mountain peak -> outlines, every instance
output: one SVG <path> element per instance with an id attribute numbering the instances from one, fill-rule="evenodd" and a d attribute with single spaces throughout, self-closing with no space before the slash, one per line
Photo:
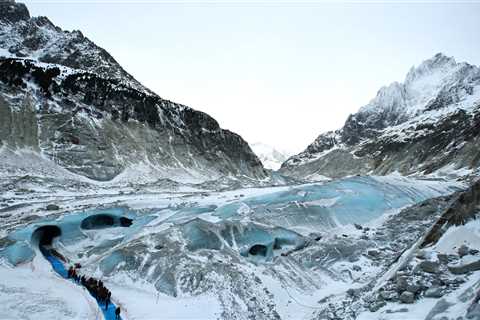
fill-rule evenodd
<path id="1" fill-rule="evenodd" d="M 458 65 L 456 61 L 453 57 L 449 57 L 442 53 L 438 53 L 432 57 L 422 62 L 419 66 L 415 67 L 413 66 L 408 73 L 405 80 L 405 84 L 411 83 L 417 79 L 422 77 L 422 76 L 430 74 L 440 70 L 446 71 L 456 67 Z"/>
<path id="2" fill-rule="evenodd" d="M 251 144 L 251 147 L 255 154 L 258 156 L 265 168 L 274 170 L 278 170 L 283 162 L 287 160 L 288 156 L 286 152 L 277 149 L 269 145 L 259 142 Z"/>
<path id="3" fill-rule="evenodd" d="M 19 21 L 26 20 L 30 19 L 30 15 L 28 10 L 24 3 L 17 3 L 13 0 L 0 0 L 0 22 L 14 23 Z"/>

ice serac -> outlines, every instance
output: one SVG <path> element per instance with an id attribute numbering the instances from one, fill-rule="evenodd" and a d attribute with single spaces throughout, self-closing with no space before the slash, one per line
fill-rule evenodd
<path id="1" fill-rule="evenodd" d="M 409 71 L 403 83 L 395 82 L 379 90 L 377 96 L 355 114 L 350 115 L 341 129 L 321 134 L 305 151 L 290 158 L 282 164 L 281 172 L 288 175 L 305 178 L 314 175 L 337 177 L 365 173 L 386 174 L 397 171 L 403 174 L 420 173 L 430 173 L 443 168 L 458 169 L 477 169 L 480 162 L 480 154 L 477 147 L 480 140 L 480 69 L 476 66 L 463 62 L 459 63 L 452 58 L 439 53 Z"/>
<path id="2" fill-rule="evenodd" d="M 32 149 L 70 171 L 95 180 L 110 180 L 129 170 L 144 171 L 156 178 L 178 176 L 210 179 L 227 175 L 263 178 L 265 174 L 262 164 L 247 144 L 239 135 L 221 128 L 213 118 L 206 114 L 162 98 L 143 86 L 122 68 L 108 52 L 94 44 L 79 31 L 68 32 L 62 30 L 45 17 L 30 17 L 25 5 L 9 1 L 0 4 L 0 147 L 4 150 Z"/>

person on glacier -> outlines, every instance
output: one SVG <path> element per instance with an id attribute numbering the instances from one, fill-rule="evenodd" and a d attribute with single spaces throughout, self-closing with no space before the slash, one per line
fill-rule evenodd
<path id="1" fill-rule="evenodd" d="M 121 311 L 119 306 L 118 306 L 115 311 L 115 314 L 116 318 L 114 319 L 119 320 L 120 318 L 120 313 Z"/>
<path id="2" fill-rule="evenodd" d="M 67 275 L 68 278 L 72 278 L 73 274 L 73 270 L 74 270 L 72 266 L 70 266 L 68 270 Z"/>
<path id="3" fill-rule="evenodd" d="M 107 295 L 105 301 L 106 309 L 108 309 L 108 306 L 110 302 L 111 297 L 111 293 L 107 288 Z"/>

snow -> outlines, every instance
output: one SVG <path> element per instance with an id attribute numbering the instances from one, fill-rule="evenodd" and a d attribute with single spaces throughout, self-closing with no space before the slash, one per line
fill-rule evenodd
<path id="1" fill-rule="evenodd" d="M 251 145 L 253 152 L 258 156 L 265 168 L 273 170 L 279 170 L 283 162 L 287 159 L 290 153 L 285 151 L 281 151 L 269 145 L 262 143 L 258 142 Z"/>
<path id="2" fill-rule="evenodd" d="M 166 319 L 215 319 L 219 317 L 221 313 L 221 308 L 216 297 L 208 295 L 201 295 L 193 297 L 172 297 L 158 292 L 155 287 L 147 283 L 132 282 L 130 279 L 119 276 L 111 280 L 105 281 L 105 285 L 113 291 L 114 299 L 121 301 L 120 305 L 123 312 L 129 320 Z"/>
<path id="3" fill-rule="evenodd" d="M 457 250 L 463 245 L 467 245 L 469 248 L 474 249 L 480 250 L 480 219 L 476 219 L 469 222 L 462 226 L 451 226 L 440 239 L 435 246 L 435 250 L 441 253 L 452 254 L 457 254 Z"/>
<path id="4" fill-rule="evenodd" d="M 80 288 L 72 283 L 65 281 L 55 274 L 47 261 L 43 259 L 42 255 L 38 252 L 36 258 L 31 262 L 15 268 L 0 264 L 0 319 L 33 319 L 31 320 L 44 319 L 54 320 L 73 319 L 83 320 L 90 319 L 103 319 L 101 313 L 96 306 L 95 300 L 90 296 L 86 290 Z"/>

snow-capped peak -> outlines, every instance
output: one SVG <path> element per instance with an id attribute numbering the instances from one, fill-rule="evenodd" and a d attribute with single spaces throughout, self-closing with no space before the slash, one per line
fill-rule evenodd
<path id="1" fill-rule="evenodd" d="M 417 67 L 412 66 L 405 79 L 405 85 L 414 82 L 415 80 L 424 76 L 428 76 L 435 73 L 442 73 L 445 75 L 449 73 L 449 71 L 457 67 L 458 64 L 453 57 L 448 57 L 442 53 L 438 53 L 433 57 L 424 61 Z"/>
<path id="2" fill-rule="evenodd" d="M 378 92 L 376 97 L 370 101 L 370 103 L 360 109 L 360 113 L 383 113 L 388 112 L 391 118 L 396 120 L 388 125 L 394 124 L 400 120 L 404 121 L 420 113 L 429 108 L 430 104 L 437 98 L 442 91 L 456 90 L 467 86 L 467 83 L 480 75 L 480 68 L 464 63 L 457 63 L 453 57 L 448 57 L 440 52 L 431 58 L 424 61 L 417 67 L 412 67 L 406 76 L 404 83 L 394 82 L 388 86 L 381 88 Z"/>
<path id="3" fill-rule="evenodd" d="M 284 151 L 280 151 L 273 147 L 269 145 L 262 143 L 258 142 L 251 145 L 251 147 L 255 154 L 258 156 L 265 168 L 274 170 L 278 170 L 283 162 L 288 158 L 288 153 Z"/>

